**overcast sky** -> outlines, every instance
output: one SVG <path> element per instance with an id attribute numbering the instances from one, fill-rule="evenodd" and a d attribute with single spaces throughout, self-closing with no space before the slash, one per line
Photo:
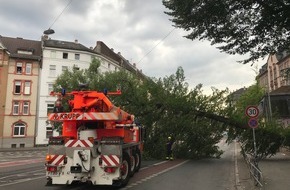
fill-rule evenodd
<path id="1" fill-rule="evenodd" d="M 55 34 L 49 36 L 53 39 L 68 41 L 74 41 L 76 38 L 82 44 L 88 47 L 95 47 L 96 41 L 103 41 L 108 47 L 113 48 L 116 53 L 119 52 L 132 63 L 136 63 L 137 67 L 143 71 L 147 76 L 158 78 L 168 76 L 175 73 L 179 65 L 185 70 L 186 81 L 193 88 L 198 84 L 203 84 L 204 93 L 208 93 L 212 87 L 222 90 L 227 87 L 232 91 L 248 86 L 254 83 L 257 69 L 259 69 L 266 60 L 261 61 L 251 66 L 250 64 L 244 65 L 236 62 L 247 57 L 228 55 L 220 52 L 207 41 L 192 41 L 183 37 L 187 33 L 180 29 L 174 29 L 173 24 L 169 19 L 171 18 L 163 12 L 167 10 L 162 4 L 162 0 L 73 0 L 65 10 L 64 9 L 71 0 L 0 0 L 0 35 L 12 37 L 21 37 L 26 39 L 39 40 L 44 30 L 50 27 L 55 30 Z"/>

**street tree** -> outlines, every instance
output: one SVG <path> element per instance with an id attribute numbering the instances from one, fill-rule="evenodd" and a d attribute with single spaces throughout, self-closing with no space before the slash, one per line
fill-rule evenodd
<path id="1" fill-rule="evenodd" d="M 88 90 L 94 90 L 101 91 L 105 89 L 108 91 L 114 91 L 121 88 L 122 96 L 111 96 L 110 98 L 116 106 L 120 106 L 129 113 L 133 113 L 136 117 L 138 122 L 147 127 L 146 128 L 145 156 L 156 158 L 163 158 L 162 155 L 165 155 L 165 143 L 169 135 L 173 137 L 178 145 L 175 152 L 176 156 L 192 158 L 211 157 L 219 157 L 221 152 L 216 145 L 222 137 L 222 132 L 221 123 L 215 121 L 207 118 L 196 118 L 197 110 L 201 110 L 218 114 L 221 110 L 223 102 L 219 98 L 223 93 L 214 92 L 212 96 L 207 96 L 202 94 L 202 85 L 199 85 L 192 90 L 189 89 L 183 70 L 180 66 L 177 70 L 176 73 L 166 77 L 157 79 L 155 78 L 142 80 L 132 73 L 122 70 L 115 72 L 98 73 L 98 62 L 92 62 L 92 65 L 86 70 L 68 70 L 58 77 L 55 84 L 55 89 L 60 91 L 59 87 L 65 88 L 69 91 L 78 89 L 78 82 L 88 84 Z"/>
<path id="2" fill-rule="evenodd" d="M 203 40 L 209 40 L 212 45 L 218 45 L 217 48 L 224 52 L 231 54 L 239 54 L 241 55 L 248 54 L 249 58 L 243 60 L 243 63 L 254 61 L 269 54 L 271 54 L 289 49 L 290 45 L 290 4 L 288 0 L 265 1 L 261 0 L 244 0 L 238 1 L 234 0 L 212 1 L 188 0 L 163 0 L 163 5 L 168 9 L 165 13 L 169 15 L 175 27 L 183 29 L 189 33 L 185 37 L 192 40 L 196 39 Z"/>
<path id="3" fill-rule="evenodd" d="M 256 155 L 255 155 L 255 151 L 253 137 L 253 129 L 248 126 L 249 117 L 246 116 L 245 111 L 249 105 L 253 105 L 258 106 L 260 102 L 264 96 L 265 92 L 263 88 L 257 83 L 249 87 L 246 91 L 234 105 L 235 108 L 232 112 L 231 117 L 238 121 L 244 124 L 245 128 L 229 128 L 228 139 L 229 141 L 238 138 L 247 154 L 248 153 L 260 159 L 267 157 L 272 156 L 277 153 L 284 143 L 287 131 L 284 129 L 278 121 L 278 118 L 274 118 L 270 121 L 266 119 L 262 112 L 258 118 L 258 126 L 255 130 L 256 142 Z"/>

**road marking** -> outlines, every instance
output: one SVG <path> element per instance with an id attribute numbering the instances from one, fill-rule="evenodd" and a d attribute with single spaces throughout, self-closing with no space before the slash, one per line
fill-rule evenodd
<path id="1" fill-rule="evenodd" d="M 42 177 L 29 178 L 20 180 L 13 182 L 0 185 L 0 187 L 11 185 L 12 185 L 25 182 L 38 179 L 45 178 L 45 176 L 40 176 Z"/>
<path id="2" fill-rule="evenodd" d="M 235 186 L 237 190 L 242 190 L 241 183 L 240 185 L 239 172 L 238 168 L 237 155 L 237 143 L 238 142 L 234 141 L 234 151 L 235 167 Z"/>
<path id="3" fill-rule="evenodd" d="M 149 179 L 153 179 L 152 178 L 164 173 L 169 171 L 184 164 L 188 162 L 190 160 L 186 160 L 178 164 L 166 169 L 159 172 L 151 175 L 138 181 L 128 185 L 125 187 L 120 189 L 122 190 L 126 190 L 140 184 L 149 180 Z M 163 163 L 168 161 L 165 161 L 161 163 Z M 156 165 L 160 165 L 160 163 L 158 164 Z"/>
<path id="4" fill-rule="evenodd" d="M 44 162 L 44 158 L 40 158 L 36 159 L 22 160 L 17 161 L 3 162 L 0 163 L 0 168 L 7 167 L 22 165 L 30 164 L 35 163 Z"/>
<path id="5" fill-rule="evenodd" d="M 162 161 L 157 163 L 156 163 L 146 167 L 143 167 L 139 170 L 141 171 L 145 169 L 149 168 L 153 166 L 157 166 L 164 163 L 169 162 L 167 161 Z"/>
<path id="6" fill-rule="evenodd" d="M 46 173 L 43 173 L 46 171 L 42 170 L 44 169 L 39 169 L 39 170 L 35 170 L 32 172 L 33 171 L 28 171 L 23 173 L 15 174 L 2 177 L 0 177 L 0 180 L 11 177 L 15 176 L 19 176 L 17 177 L 22 176 L 27 176 L 27 174 L 32 173 L 32 175 L 36 175 L 35 174 L 34 172 L 38 172 L 39 171 L 39 172 L 44 171 L 44 172 L 41 173 L 35 173 L 38 175 L 42 175 Z"/>

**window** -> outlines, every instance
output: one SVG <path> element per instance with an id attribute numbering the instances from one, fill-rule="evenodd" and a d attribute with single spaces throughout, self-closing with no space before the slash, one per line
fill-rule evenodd
<path id="1" fill-rule="evenodd" d="M 20 102 L 18 101 L 13 101 L 13 115 L 19 115 Z"/>
<path id="2" fill-rule="evenodd" d="M 23 115 L 29 115 L 29 102 L 28 101 L 24 101 L 23 104 Z"/>
<path id="3" fill-rule="evenodd" d="M 80 68 L 76 65 L 73 66 L 73 71 L 78 70 L 80 70 Z"/>
<path id="4" fill-rule="evenodd" d="M 51 53 L 50 57 L 52 58 L 56 58 L 56 51 L 51 51 Z"/>
<path id="5" fill-rule="evenodd" d="M 108 64 L 108 68 L 110 71 L 110 68 L 111 64 L 109 62 Z"/>
<path id="6" fill-rule="evenodd" d="M 48 94 L 51 94 L 49 93 L 53 91 L 53 84 L 48 84 Z"/>
<path id="7" fill-rule="evenodd" d="M 31 82 L 29 81 L 25 81 L 24 86 L 24 93 L 25 95 L 29 95 L 31 91 Z"/>
<path id="8" fill-rule="evenodd" d="M 56 75 L 56 65 L 50 65 L 49 68 L 49 76 L 51 77 L 55 77 Z"/>
<path id="9" fill-rule="evenodd" d="M 52 127 L 46 127 L 46 138 L 48 138 L 52 136 L 53 136 L 53 132 Z"/>
<path id="10" fill-rule="evenodd" d="M 25 70 L 26 74 L 30 75 L 32 72 L 32 64 L 30 63 L 26 63 L 26 67 Z"/>
<path id="11" fill-rule="evenodd" d="M 4 53 L 0 52 L 0 60 L 4 59 L 3 58 L 3 54 Z"/>
<path id="12" fill-rule="evenodd" d="M 54 104 L 47 104 L 47 116 L 49 113 L 53 113 L 54 108 Z"/>
<path id="13" fill-rule="evenodd" d="M 67 69 L 68 71 L 68 67 L 66 66 L 62 66 L 62 72 L 66 71 Z"/>
<path id="14" fill-rule="evenodd" d="M 14 84 L 14 94 L 20 94 L 21 92 L 21 81 L 15 81 Z"/>
<path id="15" fill-rule="evenodd" d="M 17 52 L 19 54 L 32 55 L 33 53 L 33 52 L 28 50 L 24 50 L 18 49 Z"/>
<path id="16" fill-rule="evenodd" d="M 68 59 L 68 53 L 63 53 L 63 59 Z"/>
<path id="17" fill-rule="evenodd" d="M 16 73 L 18 74 L 22 74 L 22 63 L 17 63 L 16 66 Z"/>
<path id="18" fill-rule="evenodd" d="M 22 123 L 16 123 L 13 127 L 13 136 L 16 137 L 20 137 L 25 136 L 25 130 L 26 126 Z"/>
<path id="19" fill-rule="evenodd" d="M 80 60 L 80 54 L 75 54 L 75 60 Z"/>

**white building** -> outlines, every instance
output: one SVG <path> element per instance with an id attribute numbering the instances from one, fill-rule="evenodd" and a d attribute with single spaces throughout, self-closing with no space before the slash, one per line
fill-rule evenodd
<path id="1" fill-rule="evenodd" d="M 112 71 L 116 71 L 120 66 L 119 62 L 93 50 L 88 48 L 81 44 L 77 40 L 74 42 L 70 42 L 55 40 L 44 38 L 43 41 L 42 51 L 43 55 L 41 69 L 39 77 L 39 83 L 37 115 L 36 128 L 36 145 L 42 145 L 47 144 L 50 136 L 52 136 L 53 131 L 51 125 L 47 124 L 47 116 L 53 109 L 56 98 L 49 95 L 53 88 L 53 84 L 56 79 L 64 70 L 69 69 L 75 66 L 80 69 L 88 69 L 93 58 L 99 59 L 101 63 L 100 72 Z"/>

